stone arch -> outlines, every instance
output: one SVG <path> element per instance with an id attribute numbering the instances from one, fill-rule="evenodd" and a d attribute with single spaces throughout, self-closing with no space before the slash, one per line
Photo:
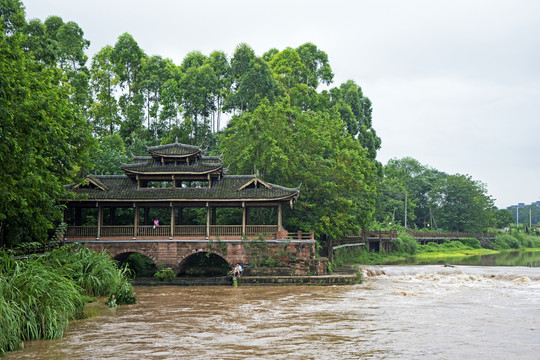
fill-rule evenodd
<path id="1" fill-rule="evenodd" d="M 115 249 L 115 251 L 110 251 L 112 250 L 108 249 L 111 253 L 111 254 L 114 260 L 115 259 L 121 255 L 126 254 L 130 255 L 128 254 L 134 253 L 138 253 L 143 255 L 149 258 L 149 259 L 153 261 L 156 266 L 158 265 L 158 260 L 157 258 L 153 252 L 145 251 L 144 249 L 136 248 L 132 248 L 128 247 L 128 248 L 119 249 Z"/>
<path id="2" fill-rule="evenodd" d="M 130 275 L 137 277 L 152 277 L 158 270 L 158 264 L 155 259 L 149 256 L 143 251 L 137 250 L 131 251 L 117 251 L 115 255 L 111 254 L 112 258 L 117 261 L 123 266 L 127 266 L 130 270 Z M 135 257 L 131 257 L 134 254 L 140 255 Z"/>
<path id="3" fill-rule="evenodd" d="M 203 248 L 194 250 L 181 256 L 174 270 L 179 275 L 183 275 L 188 273 L 188 271 L 194 271 L 189 276 L 204 276 L 206 277 L 221 276 L 225 275 L 231 269 L 231 263 L 227 258 L 220 253 Z M 205 259 L 203 254 L 210 254 L 207 260 Z M 205 261 L 211 261 L 210 265 Z M 202 273 L 206 273 L 206 275 L 201 275 Z"/>
<path id="4" fill-rule="evenodd" d="M 177 259 L 178 266 L 180 266 L 188 257 L 201 253 L 209 253 L 220 257 L 226 261 L 231 267 L 233 263 L 230 259 L 229 259 L 227 255 L 224 255 L 215 251 L 211 250 L 207 248 L 201 248 L 197 249 L 194 249 L 181 255 Z"/>

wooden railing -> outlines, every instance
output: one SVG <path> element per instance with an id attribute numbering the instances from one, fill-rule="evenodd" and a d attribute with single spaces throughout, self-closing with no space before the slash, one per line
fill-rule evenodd
<path id="1" fill-rule="evenodd" d="M 97 237 L 97 226 L 68 226 L 65 235 L 67 237 Z"/>
<path id="2" fill-rule="evenodd" d="M 174 233 L 175 236 L 193 236 L 204 237 L 206 236 L 206 232 L 207 230 L 206 225 L 177 225 L 179 226 L 175 226 Z"/>
<path id="3" fill-rule="evenodd" d="M 129 236 L 133 237 L 134 233 L 134 226 L 102 226 L 100 230 L 100 237 L 124 237 Z"/>
<path id="4" fill-rule="evenodd" d="M 240 225 L 210 225 L 210 236 L 242 236 L 242 226 Z"/>
<path id="5" fill-rule="evenodd" d="M 363 230 L 361 234 L 361 236 L 365 239 L 369 238 L 388 239 L 393 239 L 397 238 L 397 232 L 396 230 L 384 231 L 375 231 Z"/>
<path id="6" fill-rule="evenodd" d="M 275 236 L 278 229 L 276 225 L 246 225 L 246 236 L 251 236 L 266 235 Z"/>
<path id="7" fill-rule="evenodd" d="M 170 237 L 171 235 L 171 229 L 169 225 L 164 225 L 155 227 L 152 225 L 144 225 L 138 227 L 138 232 L 137 237 Z M 133 236 L 133 231 L 131 232 L 132 236 Z"/>
<path id="8" fill-rule="evenodd" d="M 133 225 L 119 225 L 117 226 L 102 226 L 100 229 L 100 238 L 114 237 L 122 238 L 129 237 L 133 238 L 171 237 L 171 225 L 162 225 L 155 227 L 152 225 L 142 225 L 137 227 L 137 235 Z M 242 225 L 209 225 L 210 236 L 231 237 L 242 237 L 243 235 L 252 237 L 261 235 L 265 237 L 271 237 L 276 238 L 278 231 L 277 225 L 246 225 L 244 235 Z M 207 225 L 176 225 L 172 236 L 205 238 L 207 235 Z M 68 226 L 65 237 L 69 238 L 98 238 L 98 230 L 97 226 Z M 314 239 L 314 232 L 291 232 L 282 238 L 303 239 Z"/>

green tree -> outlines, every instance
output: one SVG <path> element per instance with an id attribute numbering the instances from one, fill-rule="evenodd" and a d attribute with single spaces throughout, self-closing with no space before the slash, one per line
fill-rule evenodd
<path id="1" fill-rule="evenodd" d="M 439 179 L 428 194 L 430 198 L 433 209 L 433 215 L 436 217 L 438 225 L 446 229 L 451 230 L 470 232 L 479 232 L 487 230 L 491 223 L 492 218 L 493 202 L 492 198 L 487 195 L 485 184 L 474 180 L 469 176 L 458 174 L 453 175 L 447 175 Z"/>
<path id="2" fill-rule="evenodd" d="M 112 175 L 123 174 L 121 167 L 121 162 L 127 163 L 128 159 L 126 155 L 126 151 L 125 144 L 122 138 L 118 133 L 104 136 L 100 141 L 98 147 L 92 154 L 92 162 L 94 165 L 94 172 L 98 174 Z"/>
<path id="3" fill-rule="evenodd" d="M 254 58 L 250 63 L 245 73 L 244 72 L 235 85 L 235 90 L 229 96 L 226 101 L 226 108 L 231 110 L 234 109 L 241 111 L 253 111 L 265 98 L 272 103 L 277 100 L 279 91 L 269 66 L 265 61 L 259 58 Z"/>
<path id="4" fill-rule="evenodd" d="M 240 116 L 234 116 L 225 130 L 220 142 L 221 149 L 224 153 L 224 161 L 231 164 L 230 172 L 235 173 L 244 173 L 257 172 L 268 181 L 292 187 L 302 184 L 300 197 L 293 213 L 286 217 L 286 224 L 289 229 L 315 230 L 318 234 L 332 238 L 339 238 L 368 224 L 374 207 L 375 186 L 374 167 L 367 157 L 366 153 L 356 141 L 346 134 L 344 124 L 336 111 L 317 112 L 304 112 L 300 109 L 289 105 L 287 98 L 272 105 L 268 100 L 263 100 L 253 113 L 246 111 Z"/>
<path id="5" fill-rule="evenodd" d="M 372 114 L 371 101 L 363 95 L 362 89 L 354 81 L 350 80 L 342 84 L 337 88 L 333 88 L 330 92 L 333 104 L 340 113 L 343 119 L 347 124 L 347 129 L 350 134 L 357 139 L 368 152 L 372 159 L 376 159 L 376 153 L 380 148 L 381 144 L 381 140 L 377 135 L 372 126 Z"/>
<path id="6" fill-rule="evenodd" d="M 47 237 L 47 233 L 61 217 L 62 213 L 60 203 L 65 194 L 63 185 L 74 180 L 79 170 L 85 166 L 91 139 L 89 129 L 76 106 L 71 101 L 72 87 L 66 84 L 65 75 L 57 68 L 45 68 L 32 58 L 32 54 L 24 50 L 26 38 L 23 34 L 25 25 L 22 5 L 18 0 L 0 2 L 0 242 L 5 243 L 15 243 L 28 240 L 44 241 Z"/>
<path id="7" fill-rule="evenodd" d="M 168 59 L 164 59 L 160 56 L 156 55 L 151 57 L 143 59 L 140 76 L 140 89 L 144 98 L 147 120 L 147 129 L 153 134 L 154 138 L 165 130 L 158 118 L 160 106 L 162 86 L 168 79 L 172 77 L 171 68 L 175 65 Z"/>
<path id="8" fill-rule="evenodd" d="M 180 86 L 182 97 L 182 105 L 185 117 L 191 125 L 192 129 L 192 142 L 197 134 L 202 135 L 201 143 L 205 143 L 207 134 L 209 129 L 208 124 L 208 119 L 211 113 L 215 112 L 215 96 L 218 91 L 218 79 L 213 69 L 210 65 L 206 64 L 199 67 L 191 67 L 184 73 L 180 81 Z M 198 127 L 199 117 L 203 120 L 202 128 Z"/>
<path id="9" fill-rule="evenodd" d="M 327 55 L 324 51 L 320 50 L 313 43 L 306 43 L 297 48 L 296 51 L 308 71 L 306 73 L 306 77 L 304 83 L 313 89 L 316 89 L 320 83 L 331 85 L 334 75 L 330 66 Z"/>
<path id="10" fill-rule="evenodd" d="M 411 226 L 423 227 L 425 221 L 431 222 L 432 212 L 430 198 L 428 194 L 433 188 L 438 180 L 446 175 L 433 168 L 423 165 L 415 159 L 407 157 L 402 159 L 390 159 L 383 169 L 384 179 L 382 183 L 388 185 L 394 183 L 405 185 L 408 201 L 408 225 Z M 404 194 L 398 194 L 402 189 L 390 190 L 395 193 L 396 198 L 404 199 Z M 379 207 L 383 206 L 386 200 L 377 202 Z M 383 212 L 388 215 L 388 210 Z M 380 218 L 377 220 L 381 221 L 384 219 Z M 413 220 L 414 224 L 409 221 Z"/>
<path id="11" fill-rule="evenodd" d="M 237 46 L 233 55 L 230 62 L 231 67 L 230 71 L 231 81 L 233 84 L 237 84 L 242 76 L 244 74 L 250 69 L 252 60 L 254 60 L 256 57 L 254 50 L 248 45 L 244 43 L 242 43 Z"/>
<path id="12" fill-rule="evenodd" d="M 28 36 L 25 43 L 25 47 L 34 54 L 35 59 L 46 66 L 56 66 L 57 56 L 57 45 L 56 41 L 49 37 L 48 34 L 46 25 L 38 19 L 31 19 L 27 25 L 25 31 Z"/>
<path id="13" fill-rule="evenodd" d="M 272 103 L 277 99 L 278 89 L 271 70 L 267 62 L 260 58 L 257 58 L 252 48 L 244 43 L 238 45 L 231 59 L 230 74 L 230 81 L 232 90 L 226 100 L 225 109 L 241 112 L 246 110 L 252 111 L 266 98 Z"/>
<path id="14" fill-rule="evenodd" d="M 71 21 L 64 24 L 57 30 L 56 37 L 58 44 L 58 57 L 60 61 L 61 67 L 67 66 L 71 66 L 71 70 L 75 72 L 86 63 L 88 56 L 83 52 L 90 46 L 90 41 L 83 38 L 84 34 L 82 29 L 75 22 Z"/>
<path id="15" fill-rule="evenodd" d="M 128 97 L 132 97 L 138 93 L 138 83 L 139 75 L 142 65 L 143 60 L 147 56 L 130 34 L 126 33 L 120 35 L 114 47 L 112 58 L 115 65 L 115 71 L 118 77 L 120 87 L 127 87 L 128 93 Z"/>
<path id="16" fill-rule="evenodd" d="M 123 117 L 120 127 L 120 133 L 127 142 L 131 143 L 135 137 L 144 136 L 142 123 L 144 118 L 144 99 L 139 90 L 139 77 L 143 61 L 147 56 L 129 33 L 121 34 L 115 44 L 111 57 L 115 66 L 114 67 L 115 72 L 118 79 L 118 83 L 121 89 L 128 92 L 122 93 L 119 97 L 119 104 Z"/>
<path id="17" fill-rule="evenodd" d="M 305 83 L 311 79 L 309 79 L 310 75 L 308 69 L 304 64 L 299 54 L 293 48 L 286 48 L 286 49 L 273 56 L 269 64 L 274 75 L 276 81 L 285 94 L 291 96 L 294 87 L 299 87 L 294 91 L 299 92 L 306 91 L 310 87 Z M 291 99 L 291 103 L 294 104 L 294 99 Z"/>
<path id="18" fill-rule="evenodd" d="M 120 124 L 120 120 L 118 103 L 115 95 L 118 79 L 114 71 L 114 65 L 112 57 L 114 49 L 110 45 L 104 47 L 93 57 L 91 67 L 91 85 L 95 98 L 91 110 L 93 121 L 94 131 L 97 135 L 102 137 L 107 134 L 112 135 L 118 128 Z"/>
<path id="19" fill-rule="evenodd" d="M 212 126 L 213 132 L 219 131 L 221 126 L 221 118 L 224 99 L 229 95 L 231 86 L 230 69 L 230 65 L 224 52 L 218 51 L 214 51 L 209 56 L 205 63 L 209 65 L 215 72 L 217 79 L 217 88 L 215 92 L 215 101 L 216 115 Z"/>
<path id="20" fill-rule="evenodd" d="M 167 129 L 169 134 L 173 128 L 179 126 L 178 122 L 179 118 L 178 116 L 181 110 L 181 94 L 178 81 L 174 78 L 170 78 L 164 83 L 162 87 L 161 102 L 162 109 L 159 116 L 162 123 L 167 123 Z"/>
<path id="21" fill-rule="evenodd" d="M 515 222 L 515 219 L 511 212 L 507 209 L 499 209 L 495 211 L 494 216 L 494 223 L 495 227 L 500 229 L 509 226 Z"/>

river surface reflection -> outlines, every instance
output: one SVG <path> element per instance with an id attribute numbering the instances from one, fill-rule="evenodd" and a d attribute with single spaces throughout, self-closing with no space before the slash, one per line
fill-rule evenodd
<path id="1" fill-rule="evenodd" d="M 437 261 L 440 264 L 471 265 L 488 266 L 517 266 L 540 267 L 540 251 L 507 251 L 509 250 L 500 252 L 500 253 L 474 256 L 452 257 L 441 258 Z M 420 260 L 422 259 L 415 256 L 412 256 L 406 259 L 394 262 L 393 265 L 427 265 Z"/>
<path id="2" fill-rule="evenodd" d="M 10 359 L 318 359 L 539 359 L 540 350 L 540 268 L 512 267 L 482 267 L 462 266 L 451 268 L 432 266 L 396 266 L 364 267 L 365 281 L 361 285 L 316 287 L 298 286 L 266 287 L 136 287 L 138 304 L 110 309 L 101 304 L 93 304 L 100 314 L 92 318 L 73 323 L 63 339 L 26 343 L 25 351 L 9 354 Z"/>

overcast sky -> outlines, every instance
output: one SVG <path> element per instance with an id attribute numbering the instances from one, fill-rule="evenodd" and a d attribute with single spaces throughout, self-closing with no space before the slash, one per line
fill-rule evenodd
<path id="1" fill-rule="evenodd" d="M 311 42 L 327 53 L 335 76 L 334 87 L 352 78 L 373 102 L 373 125 L 383 142 L 377 158 L 385 165 L 390 158 L 413 157 L 422 163 L 448 173 L 467 174 L 484 183 L 500 209 L 521 202 L 530 203 L 540 199 L 540 1 L 507 0 L 395 1 L 373 0 L 340 1 L 292 0 L 257 1 L 101 0 L 23 0 L 28 19 L 56 15 L 79 24 L 91 44 L 88 53 L 90 57 L 105 45 L 113 45 L 123 32 L 130 33 L 146 53 L 170 58 L 178 65 L 187 53 L 196 50 L 208 54 L 214 50 L 224 51 L 230 57 L 239 43 L 246 42 L 259 56 L 271 48 L 283 49 Z"/>

